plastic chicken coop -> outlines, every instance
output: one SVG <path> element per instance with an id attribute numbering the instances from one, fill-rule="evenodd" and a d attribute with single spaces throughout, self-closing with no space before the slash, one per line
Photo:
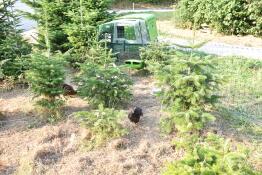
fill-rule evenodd
<path id="1" fill-rule="evenodd" d="M 99 26 L 99 40 L 105 39 L 107 41 L 108 45 L 113 51 L 116 55 L 118 60 L 122 62 L 128 59 L 139 59 L 139 48 L 146 46 L 149 42 L 156 41 L 158 36 L 156 24 L 156 17 L 151 14 L 130 14 L 132 15 L 127 15 L 117 18 L 117 19 Z"/>

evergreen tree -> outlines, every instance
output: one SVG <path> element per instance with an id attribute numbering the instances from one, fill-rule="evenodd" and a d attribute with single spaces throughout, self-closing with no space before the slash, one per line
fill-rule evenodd
<path id="1" fill-rule="evenodd" d="M 71 20 L 71 24 L 64 24 L 63 28 L 68 37 L 69 42 L 72 47 L 70 53 L 72 56 L 73 60 L 70 60 L 70 62 L 83 62 L 91 57 L 92 57 L 92 53 L 89 51 L 93 49 L 91 48 L 97 47 L 97 26 L 113 18 L 113 16 L 106 11 L 110 8 L 109 3 L 111 1 L 105 0 L 79 0 L 74 2 L 74 9 L 69 10 L 67 14 Z M 100 47 L 103 51 L 104 53 L 104 48 Z"/>
<path id="2" fill-rule="evenodd" d="M 65 74 L 66 70 L 65 68 L 66 62 L 65 62 L 62 54 L 57 54 L 49 56 L 46 56 L 46 53 L 36 52 L 31 56 L 31 60 L 29 65 L 30 69 L 26 73 L 26 78 L 30 84 L 30 88 L 33 92 L 35 97 L 39 97 L 35 105 L 40 108 L 36 111 L 40 112 L 40 115 L 49 121 L 53 121 L 61 119 L 62 113 L 62 108 L 65 102 L 61 98 L 61 96 L 64 92 L 62 85 L 65 79 Z"/>
<path id="3" fill-rule="evenodd" d="M 219 136 L 211 133 L 207 133 L 207 136 L 200 142 L 193 144 L 189 145 L 185 145 L 182 147 L 184 150 L 184 157 L 181 159 L 175 160 L 171 163 L 167 163 L 164 168 L 161 172 L 161 174 L 166 175 L 223 175 L 261 175 L 261 173 L 254 171 L 248 160 L 249 156 L 249 150 L 240 147 L 234 148 L 230 140 L 225 140 Z"/>
<path id="4" fill-rule="evenodd" d="M 21 33 L 22 31 L 17 29 L 18 24 L 19 20 L 18 16 L 14 13 L 13 8 L 15 1 L 16 0 L 4 0 L 0 2 L 0 29 L 1 27 L 0 34 L 0 57 L 2 78 L 4 78 L 8 76 L 12 76 L 16 78 L 24 72 L 24 61 L 26 57 L 31 51 L 31 46 L 22 38 Z"/>
<path id="5" fill-rule="evenodd" d="M 109 9 L 110 1 L 106 0 L 54 0 L 40 0 L 36 1 L 30 0 L 21 0 L 29 6 L 34 9 L 35 13 L 33 14 L 25 12 L 22 12 L 23 14 L 32 19 L 37 21 L 39 34 L 38 37 L 38 47 L 41 49 L 45 49 L 46 45 L 44 44 L 45 42 L 46 25 L 48 25 L 50 43 L 51 45 L 51 52 L 59 50 L 64 52 L 72 48 L 82 49 L 90 46 L 90 40 L 96 36 L 96 27 L 101 23 L 107 21 L 111 15 L 106 11 Z"/>
<path id="6" fill-rule="evenodd" d="M 69 49 L 67 36 L 64 32 L 62 26 L 63 24 L 67 24 L 70 23 L 70 19 L 66 14 L 67 10 L 72 8 L 72 5 L 71 0 L 63 0 L 59 1 L 55 0 L 40 0 L 36 1 L 28 0 L 22 0 L 22 2 L 26 4 L 33 9 L 34 9 L 34 13 L 24 12 L 22 12 L 22 14 L 31 19 L 36 21 L 38 25 L 38 36 L 37 38 L 38 42 L 37 47 L 44 50 L 46 49 L 45 39 L 46 33 L 46 28 L 48 28 L 49 37 L 51 49 L 51 51 L 55 51 L 60 50 L 63 52 Z M 48 27 L 45 26 L 48 25 Z"/>

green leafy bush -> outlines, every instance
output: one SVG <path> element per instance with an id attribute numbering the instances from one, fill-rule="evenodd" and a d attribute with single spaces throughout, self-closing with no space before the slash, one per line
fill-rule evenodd
<path id="1" fill-rule="evenodd" d="M 77 119 L 80 124 L 84 127 L 91 131 L 92 133 L 89 139 L 91 140 L 86 140 L 86 146 L 90 149 L 91 149 L 104 143 L 110 139 L 113 139 L 124 135 L 127 134 L 127 130 L 123 128 L 121 124 L 118 122 L 126 116 L 126 112 L 121 110 L 116 110 L 108 108 L 104 108 L 100 103 L 98 110 L 88 111 L 83 111 L 75 113 Z"/>
<path id="2" fill-rule="evenodd" d="M 65 67 L 64 67 L 66 63 L 63 58 L 62 54 L 57 54 L 52 56 L 46 57 L 43 53 L 37 52 L 32 55 L 32 58 L 29 64 L 29 69 L 26 73 L 26 77 L 35 96 L 36 97 L 40 97 L 36 103 L 36 105 L 42 109 L 41 111 L 43 116 L 52 121 L 61 118 L 61 107 L 63 106 L 63 102 L 60 97 L 63 92 L 62 85 L 65 79 Z"/>
<path id="3" fill-rule="evenodd" d="M 78 90 L 78 94 L 83 98 L 87 100 L 91 105 L 96 106 L 99 104 L 103 104 L 106 107 L 116 107 L 121 104 L 125 100 L 129 99 L 131 97 L 130 88 L 129 88 L 132 83 L 129 79 L 127 74 L 123 73 L 119 67 L 110 66 L 106 66 L 106 67 L 92 63 L 87 61 L 81 65 L 81 74 L 75 79 L 79 86 Z"/>
<path id="4" fill-rule="evenodd" d="M 262 34 L 262 1 L 258 0 L 253 0 L 248 2 L 251 2 L 247 4 L 247 7 L 246 7 L 249 13 L 249 18 L 252 22 L 252 26 L 248 31 L 248 33 L 253 34 L 256 36 L 261 36 Z"/>
<path id="5" fill-rule="evenodd" d="M 227 0 L 181 0 L 175 8 L 175 20 L 178 25 L 182 27 L 190 28 L 194 28 L 198 29 L 201 28 L 201 24 L 208 24 L 212 28 L 222 33 L 229 34 L 252 34 L 257 36 L 261 36 L 262 27 L 261 23 L 262 5 L 261 1 L 257 0 L 253 1 L 245 0 L 233 0 L 235 1 Z"/>
<path id="6" fill-rule="evenodd" d="M 68 37 L 69 43 L 73 46 L 70 51 L 74 57 L 79 57 L 83 59 L 88 51 L 90 47 L 96 44 L 97 32 L 97 26 L 108 21 L 112 19 L 113 15 L 107 12 L 110 6 L 109 1 L 107 0 L 95 0 L 97 1 L 91 0 L 81 0 L 79 1 L 75 1 L 75 7 L 68 10 L 67 14 L 70 18 L 71 22 L 63 25 L 64 30 Z"/>
<path id="7" fill-rule="evenodd" d="M 219 136 L 214 134 L 208 133 L 208 136 L 204 140 L 193 145 L 188 145 L 185 152 L 185 156 L 180 160 L 176 160 L 170 163 L 166 164 L 164 169 L 160 172 L 164 175 L 217 175 L 221 174 L 234 175 L 257 175 L 262 174 L 252 170 L 252 168 L 248 162 L 248 150 L 241 148 L 233 149 L 232 144 L 229 140 L 225 140 Z"/>

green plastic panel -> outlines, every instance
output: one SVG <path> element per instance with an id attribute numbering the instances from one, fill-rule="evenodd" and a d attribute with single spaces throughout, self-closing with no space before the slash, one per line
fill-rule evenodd
<path id="1" fill-rule="evenodd" d="M 141 60 L 137 60 L 131 59 L 133 60 L 126 60 L 125 62 L 125 66 L 129 68 L 137 69 L 141 69 L 144 68 L 144 62 Z"/>
<path id="2" fill-rule="evenodd" d="M 117 18 L 120 19 L 141 19 L 145 20 L 147 27 L 147 29 L 149 33 L 150 41 L 155 41 L 157 40 L 158 32 L 157 33 L 156 19 L 155 15 L 151 14 L 141 13 L 143 14 L 135 14 L 127 15 Z"/>
<path id="3" fill-rule="evenodd" d="M 130 40 L 136 40 L 136 38 L 134 26 L 125 26 L 125 39 Z"/>

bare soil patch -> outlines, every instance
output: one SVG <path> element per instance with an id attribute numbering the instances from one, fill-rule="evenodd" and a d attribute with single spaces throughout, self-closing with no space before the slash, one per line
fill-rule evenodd
<path id="1" fill-rule="evenodd" d="M 182 29 L 176 28 L 173 21 L 169 21 L 157 21 L 157 26 L 160 34 L 160 38 L 174 38 L 191 39 L 194 35 L 194 31 L 196 36 L 195 40 L 211 40 L 211 42 L 215 42 L 229 44 L 242 46 L 253 47 L 262 47 L 262 38 L 260 37 L 255 37 L 250 35 L 246 36 L 227 35 L 223 35 L 210 30 L 199 30 L 195 31 L 188 29 Z"/>
<path id="2" fill-rule="evenodd" d="M 66 121 L 60 122 L 56 124 L 39 124 L 32 111 L 32 94 L 26 89 L 19 89 L 8 92 L 1 93 L 1 98 L 0 109 L 4 111 L 8 115 L 4 125 L 0 127 L 0 162 L 4 164 L 0 170 L 0 174 L 43 174 L 55 175 L 62 174 L 68 175 L 87 174 L 104 174 L 109 175 L 117 174 L 121 175 L 126 174 L 159 174 L 164 162 L 174 160 L 178 155 L 172 148 L 170 144 L 170 140 L 161 134 L 158 123 L 161 116 L 161 106 L 155 96 L 151 94 L 151 87 L 153 87 L 153 83 L 152 79 L 143 77 L 134 77 L 135 83 L 133 87 L 133 97 L 127 107 L 140 106 L 143 110 L 144 115 L 138 126 L 131 124 L 127 118 L 123 121 L 123 125 L 129 130 L 129 134 L 122 138 L 117 139 L 110 142 L 104 146 L 88 152 L 82 146 L 82 141 L 84 129 L 80 128 L 78 124 L 74 123 L 70 116 L 72 112 L 89 109 L 85 102 L 78 98 L 72 98 L 68 100 L 66 111 L 66 115 L 70 118 Z M 34 124 L 32 128 L 27 127 L 32 124 Z"/>

